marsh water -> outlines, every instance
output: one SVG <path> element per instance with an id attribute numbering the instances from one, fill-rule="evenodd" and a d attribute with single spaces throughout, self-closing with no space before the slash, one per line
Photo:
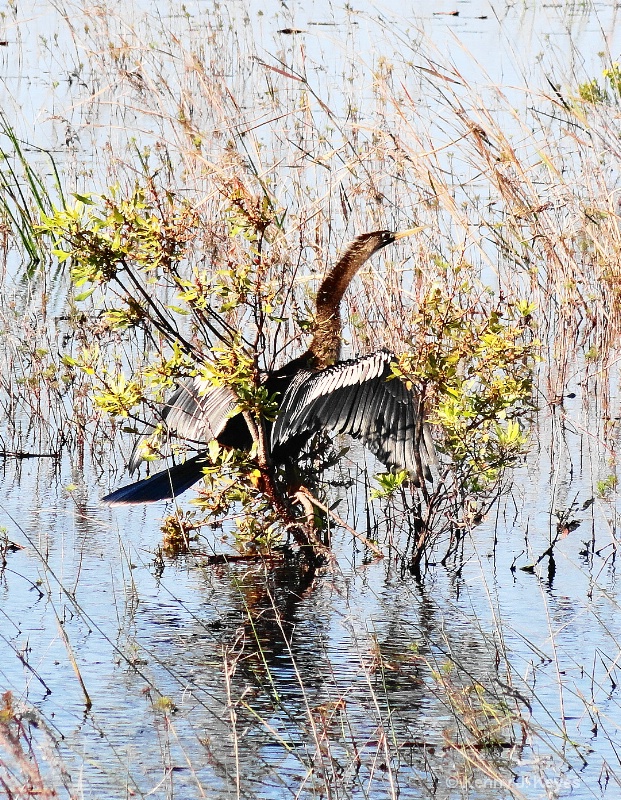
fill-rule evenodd
<path id="1" fill-rule="evenodd" d="M 386 557 L 376 560 L 344 529 L 333 530 L 335 562 L 310 575 L 296 564 L 267 562 L 209 563 L 212 553 L 231 552 L 231 530 L 209 530 L 193 555 L 169 557 L 161 553 L 163 507 L 103 508 L 97 499 L 122 482 L 132 437 L 118 433 L 83 450 L 64 450 L 58 458 L 4 458 L 0 494 L 0 524 L 17 548 L 6 551 L 0 586 L 0 689 L 38 714 L 32 733 L 40 769 L 62 796 L 217 798 L 617 797 L 621 785 L 620 590 L 616 572 L 618 502 L 614 481 L 619 394 L 614 352 L 605 368 L 579 350 L 552 398 L 554 362 L 540 366 L 539 404 L 527 457 L 508 475 L 506 491 L 445 564 L 433 562 L 419 579 L 408 571 L 399 509 L 371 501 L 364 471 L 375 467 L 359 447 L 349 450 L 346 467 L 355 485 L 334 490 L 340 515 L 359 531 L 376 535 Z M 168 119 L 165 137 L 157 127 L 159 108 L 135 104 L 125 82 L 140 82 L 136 41 L 169 67 L 170 91 L 182 91 L 179 60 L 166 61 L 168 50 L 215 46 L 218 31 L 231 45 L 217 64 L 235 97 L 244 126 L 261 128 L 262 144 L 288 154 L 287 131 L 274 128 L 263 104 L 270 82 L 255 73 L 259 62 L 286 71 L 287 48 L 301 48 L 319 95 L 339 114 L 345 104 L 335 86 L 357 81 L 365 66 L 400 56 L 415 69 L 417 42 L 426 41 L 485 97 L 488 84 L 502 85 L 509 106 L 497 111 L 510 127 L 527 97 L 521 87 L 538 80 L 576 85 L 602 73 L 602 52 L 614 61 L 621 51 L 620 7 L 613 3 L 493 4 L 449 1 L 436 4 L 241 3 L 121 4 L 8 3 L 0 21 L 0 105 L 43 174 L 51 175 L 45 150 L 52 152 L 68 191 L 104 191 L 123 164 L 131 171 L 136 147 L 174 142 L 175 119 Z M 8 247 L 3 271 L 5 371 L 17 362 L 22 340 L 45 335 L 45 347 L 58 352 L 66 335 L 66 277 L 27 273 L 18 248 Z M 4 424 L 4 449 L 37 455 L 54 436 L 20 406 L 18 417 Z M 100 58 L 115 47 L 123 54 L 117 85 L 100 69 Z M 428 106 L 429 134 L 439 148 L 452 138 Z M 382 114 L 361 88 L 357 120 L 365 125 L 366 101 Z M 319 164 L 314 191 L 329 204 Z M 459 175 L 459 156 L 443 155 Z"/>

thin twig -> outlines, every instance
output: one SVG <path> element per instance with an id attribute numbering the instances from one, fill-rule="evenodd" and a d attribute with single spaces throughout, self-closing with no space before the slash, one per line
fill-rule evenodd
<path id="1" fill-rule="evenodd" d="M 378 546 L 362 534 L 358 532 L 339 516 L 316 498 L 304 487 L 302 487 L 295 495 L 303 506 L 305 505 L 304 500 L 309 501 L 315 506 L 331 517 L 338 525 L 346 530 L 357 539 L 363 543 L 367 547 L 379 558 L 384 558 L 384 555 Z"/>

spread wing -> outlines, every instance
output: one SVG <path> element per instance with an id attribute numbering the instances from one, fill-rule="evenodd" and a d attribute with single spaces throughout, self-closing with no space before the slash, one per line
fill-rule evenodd
<path id="1" fill-rule="evenodd" d="M 272 430 L 272 449 L 276 452 L 294 440 L 300 441 L 320 431 L 332 431 L 337 434 L 344 433 L 361 440 L 376 457 L 389 468 L 405 469 L 410 473 L 415 484 L 420 485 L 423 479 L 431 480 L 430 466 L 437 465 L 435 450 L 428 426 L 419 419 L 418 396 L 397 379 L 387 380 L 391 373 L 390 364 L 394 357 L 389 351 L 381 351 L 355 360 L 341 362 L 321 372 L 303 371 L 296 376 L 283 399 L 279 414 Z"/>
<path id="2" fill-rule="evenodd" d="M 228 386 L 213 386 L 199 376 L 182 380 L 172 395 L 163 405 L 148 428 L 151 432 L 157 424 L 163 424 L 166 437 L 174 437 L 197 443 L 206 443 L 217 437 L 221 433 L 232 413 L 237 408 L 238 398 Z M 130 473 L 136 469 L 143 459 L 143 446 L 148 437 L 143 435 L 135 445 L 128 465 Z"/>

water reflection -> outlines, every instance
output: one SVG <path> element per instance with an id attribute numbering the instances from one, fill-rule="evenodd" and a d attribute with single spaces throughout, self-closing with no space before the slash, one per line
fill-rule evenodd
<path id="1" fill-rule="evenodd" d="M 433 762 L 460 761 L 447 743 L 447 735 L 454 739 L 457 750 L 464 742 L 456 712 L 446 697 L 446 682 L 437 678 L 449 665 L 460 674 L 453 689 L 457 695 L 465 686 L 506 686 L 506 676 L 498 676 L 499 652 L 479 628 L 462 618 L 447 626 L 446 615 L 424 588 L 395 579 L 378 595 L 360 596 L 362 588 L 355 575 L 335 577 L 304 574 L 287 564 L 267 570 L 263 567 L 210 569 L 201 571 L 199 591 L 204 597 L 199 610 L 189 616 L 158 605 L 136 613 L 136 637 L 152 659 L 164 661 L 167 671 L 184 686 L 184 716 L 193 702 L 193 723 L 205 728 L 201 741 L 217 776 L 226 782 L 238 778 L 244 786 L 264 787 L 268 797 L 282 781 L 290 788 L 310 780 L 314 790 L 351 778 L 368 787 L 387 781 L 386 772 L 414 770 L 418 781 L 434 767 Z"/>
<path id="2" fill-rule="evenodd" d="M 533 757 L 522 749 L 522 732 L 513 715 L 549 719 L 544 728 L 585 739 L 584 698 L 612 718 L 619 713 L 616 668 L 621 631 L 609 614 L 616 584 L 610 558 L 590 552 L 588 573 L 581 568 L 579 528 L 560 540 L 555 550 L 557 576 L 551 585 L 544 561 L 534 574 L 509 571 L 524 542 L 518 531 L 528 529 L 529 548 L 540 554 L 550 544 L 549 504 L 529 511 L 509 496 L 494 519 L 484 522 L 463 545 L 459 569 L 434 569 L 419 583 L 401 569 L 398 557 L 355 567 L 349 536 L 334 536 L 340 571 L 304 572 L 295 563 L 203 566 L 191 559 L 165 563 L 163 574 L 155 568 L 154 553 L 159 539 L 156 510 L 136 509 L 113 517 L 108 510 L 85 516 L 67 499 L 53 506 L 47 494 L 44 509 L 31 507 L 26 529 L 44 543 L 47 562 L 80 604 L 64 599 L 58 609 L 95 706 L 85 717 L 84 702 L 61 640 L 46 654 L 46 638 L 56 624 L 50 601 L 58 593 L 45 565 L 32 550 L 11 554 L 2 601 L 11 621 L 4 635 L 13 648 L 2 650 L 6 688 L 19 688 L 16 653 L 28 635 L 32 661 L 45 682 L 43 693 L 32 683 L 32 698 L 41 700 L 52 690 L 42 709 L 53 714 L 69 744 L 77 750 L 86 747 L 94 759 L 84 778 L 102 794 L 119 792 L 119 777 L 109 763 L 128 763 L 132 784 L 146 793 L 161 780 L 193 797 L 197 783 L 222 797 L 238 782 L 253 797 L 279 797 L 285 790 L 327 794 L 336 787 L 381 797 L 393 783 L 430 793 L 437 780 L 466 781 L 473 761 L 495 770 L 502 780 L 528 772 L 518 764 Z M 475 728 L 497 737 L 500 749 L 465 749 L 476 739 Z M 43 575 L 43 599 L 36 599 L 23 577 Z M 612 734 L 609 724 L 598 717 L 599 749 Z M 496 798 L 497 784 L 478 788 L 476 796 Z M 546 715 L 562 701 L 562 719 L 554 723 Z M 498 533 L 498 517 L 514 536 Z M 584 512 L 593 519 L 593 503 Z"/>

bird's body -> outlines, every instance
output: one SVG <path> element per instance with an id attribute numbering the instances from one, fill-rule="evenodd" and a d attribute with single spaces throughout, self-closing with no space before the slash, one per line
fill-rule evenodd
<path id="1" fill-rule="evenodd" d="M 398 379 L 390 380 L 392 354 L 384 350 L 353 360 L 339 362 L 341 335 L 340 302 L 355 273 L 373 253 L 390 243 L 419 229 L 397 233 L 381 231 L 361 235 L 352 242 L 321 284 L 317 295 L 314 337 L 306 352 L 263 378 L 269 396 L 277 395 L 280 400 L 279 413 L 273 426 L 269 426 L 273 462 L 281 463 L 299 453 L 314 434 L 320 431 L 349 434 L 361 440 L 387 467 L 407 470 L 416 486 L 431 478 L 429 466 L 435 463 L 435 452 L 428 428 L 421 418 L 417 396 Z M 203 451 L 183 463 L 168 468 L 148 478 L 128 485 L 103 498 L 103 502 L 113 505 L 144 503 L 173 499 L 201 479 L 205 456 L 204 445 L 215 438 L 223 446 L 246 450 L 252 446 L 252 436 L 243 415 L 237 409 L 237 397 L 230 387 L 209 385 L 200 377 L 185 379 L 161 409 L 161 423 L 169 435 L 192 443 Z M 130 459 L 129 467 L 132 472 L 142 460 L 140 441 Z"/>

